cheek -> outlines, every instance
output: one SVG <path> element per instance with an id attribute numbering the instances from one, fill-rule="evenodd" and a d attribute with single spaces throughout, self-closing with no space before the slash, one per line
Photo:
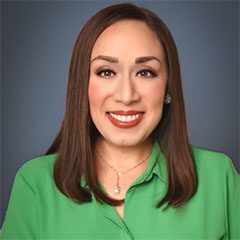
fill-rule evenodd
<path id="1" fill-rule="evenodd" d="M 162 82 L 162 81 L 158 81 L 160 82 L 157 82 L 148 87 L 147 91 L 147 97 L 149 101 L 153 107 L 158 107 L 159 109 L 160 105 L 162 108 L 164 98 L 165 90 L 165 83 Z"/>
<path id="2" fill-rule="evenodd" d="M 90 81 L 89 84 L 88 88 L 88 92 L 90 107 L 91 109 L 94 108 L 94 107 L 97 103 L 101 97 L 101 95 L 99 91 L 97 86 Z"/>
<path id="3" fill-rule="evenodd" d="M 88 90 L 88 94 L 89 98 L 90 108 L 96 107 L 101 105 L 107 97 L 109 95 L 107 90 L 106 87 L 101 84 L 99 84 L 94 81 L 90 81 L 89 83 Z"/>

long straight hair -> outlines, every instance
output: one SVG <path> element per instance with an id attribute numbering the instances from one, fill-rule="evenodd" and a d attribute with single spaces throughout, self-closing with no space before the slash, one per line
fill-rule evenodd
<path id="1" fill-rule="evenodd" d="M 188 138 L 180 69 L 179 59 L 176 46 L 173 38 L 169 30 L 162 20 L 154 13 L 147 9 L 138 7 L 131 3 L 123 3 L 109 6 L 98 12 L 86 22 L 77 39 L 73 49 L 69 71 L 65 112 L 61 127 L 59 132 L 46 154 L 57 153 L 54 169 L 54 177 L 57 188 L 65 195 L 69 198 L 78 203 L 91 202 L 92 192 L 97 200 L 115 206 L 123 203 L 124 200 L 119 200 L 111 198 L 102 191 L 98 183 L 95 164 L 94 151 L 95 142 L 100 134 L 91 119 L 89 107 L 88 94 L 88 87 L 90 71 L 90 65 L 91 55 L 94 44 L 101 33 L 108 27 L 114 23 L 121 20 L 136 20 L 144 22 L 154 32 L 164 49 L 168 75 L 166 92 L 172 96 L 172 100 L 170 104 L 164 105 L 162 117 L 159 123 L 152 133 L 151 136 L 158 141 L 166 159 L 168 181 L 168 187 L 165 195 L 156 206 L 158 208 L 167 202 L 167 206 L 179 207 L 192 197 L 196 191 L 197 187 L 197 179 L 194 161 Z M 84 177 L 85 183 L 84 187 L 80 183 Z"/>

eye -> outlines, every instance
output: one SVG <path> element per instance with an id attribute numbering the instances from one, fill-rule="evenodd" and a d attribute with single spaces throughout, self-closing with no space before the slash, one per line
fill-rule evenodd
<path id="1" fill-rule="evenodd" d="M 147 69 L 144 69 L 140 70 L 137 74 L 141 73 L 140 74 L 141 77 L 151 78 L 156 76 L 157 75 L 154 71 Z"/>
<path id="2" fill-rule="evenodd" d="M 116 74 L 113 70 L 109 69 L 104 69 L 100 70 L 97 70 L 96 73 L 98 76 L 105 78 L 109 78 L 115 75 Z"/>
<path id="3" fill-rule="evenodd" d="M 101 69 L 96 71 L 96 75 L 103 78 L 110 78 L 114 76 L 115 74 L 116 76 L 116 72 L 110 69 Z M 140 70 L 137 74 L 138 76 L 140 73 L 140 77 L 152 78 L 158 75 L 152 70 L 148 69 L 144 69 Z"/>

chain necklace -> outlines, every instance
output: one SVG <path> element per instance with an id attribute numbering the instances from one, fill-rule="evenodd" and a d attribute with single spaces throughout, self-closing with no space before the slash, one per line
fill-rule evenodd
<path id="1" fill-rule="evenodd" d="M 119 172 L 105 160 L 101 154 L 97 151 L 98 154 L 101 159 L 115 172 L 117 176 L 116 183 L 117 184 L 113 185 L 113 190 L 116 195 L 120 194 L 121 190 L 119 183 L 120 177 L 121 176 L 124 174 L 133 170 L 145 162 L 149 157 L 149 155 L 147 156 L 148 157 L 133 167 L 127 170 L 120 172 Z"/>

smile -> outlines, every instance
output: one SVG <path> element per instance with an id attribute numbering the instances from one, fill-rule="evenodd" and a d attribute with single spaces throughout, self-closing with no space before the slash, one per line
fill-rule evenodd
<path id="1" fill-rule="evenodd" d="M 109 114 L 115 119 L 122 122 L 130 122 L 134 120 L 139 118 L 142 114 L 141 113 L 133 115 L 127 115 L 129 116 L 124 115 L 120 115 L 114 114 L 110 112 Z"/>
<path id="2" fill-rule="evenodd" d="M 121 128 L 130 128 L 135 126 L 139 124 L 143 118 L 144 112 L 130 111 L 126 112 L 120 111 L 116 111 L 114 112 L 107 112 L 107 117 L 114 126 Z"/>

